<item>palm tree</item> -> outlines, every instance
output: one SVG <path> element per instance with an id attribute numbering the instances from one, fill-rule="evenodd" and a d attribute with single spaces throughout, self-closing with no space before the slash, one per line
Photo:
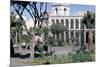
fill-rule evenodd
<path id="1" fill-rule="evenodd" d="M 22 21 L 18 18 L 16 18 L 12 17 L 14 18 L 13 20 L 11 16 L 11 33 L 15 35 L 16 39 L 15 38 L 15 43 L 19 43 L 21 40 L 20 41 L 21 37 L 23 28 L 21 22 Z"/>
<path id="2" fill-rule="evenodd" d="M 86 15 L 85 13 L 82 21 L 82 23 L 89 29 L 88 34 L 88 49 L 92 49 L 93 47 L 93 34 L 92 30 L 94 26 L 95 28 L 95 13 L 94 13 L 87 11 Z"/>
<path id="3" fill-rule="evenodd" d="M 11 50 L 12 48 L 11 52 L 12 50 L 11 55 L 14 54 L 14 50 L 13 46 L 15 43 L 19 43 L 21 41 L 20 38 L 21 40 L 22 28 L 22 24 L 19 22 L 21 22 L 19 18 L 17 20 L 16 15 L 13 14 L 15 13 L 11 13 L 10 20 L 10 31 L 11 39 L 10 37 L 11 45 Z"/>

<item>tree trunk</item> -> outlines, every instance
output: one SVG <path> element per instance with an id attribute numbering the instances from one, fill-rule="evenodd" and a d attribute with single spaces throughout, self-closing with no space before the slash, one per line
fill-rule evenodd
<path id="1" fill-rule="evenodd" d="M 88 49 L 93 49 L 93 34 L 91 28 L 88 32 Z"/>
<path id="2" fill-rule="evenodd" d="M 33 32 L 32 41 L 31 49 L 31 53 L 30 57 L 33 61 L 34 56 L 34 52 L 35 42 L 35 32 Z"/>
<path id="3" fill-rule="evenodd" d="M 13 42 L 11 38 L 10 40 L 10 57 L 14 57 L 14 53 L 15 55 L 14 51 Z"/>

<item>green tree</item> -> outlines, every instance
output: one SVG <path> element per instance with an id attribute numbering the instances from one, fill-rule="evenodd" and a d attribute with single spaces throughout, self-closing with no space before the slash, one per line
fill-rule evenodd
<path id="1" fill-rule="evenodd" d="M 15 49 L 13 47 L 14 44 L 17 44 L 22 41 L 20 40 L 21 38 L 23 28 L 21 22 L 19 18 L 15 18 L 17 17 L 13 14 L 15 13 L 11 13 L 10 20 L 11 20 L 10 25 L 10 32 L 11 36 L 10 39 L 12 43 L 11 42 L 12 46 L 11 44 L 11 49 Z M 12 51 L 12 53 L 13 53 L 13 52 Z"/>
<path id="2" fill-rule="evenodd" d="M 51 32 L 54 34 L 52 35 L 56 34 L 57 35 L 57 39 L 59 42 L 59 33 L 64 33 L 62 32 L 66 31 L 66 27 L 62 24 L 60 23 L 56 23 L 58 24 L 53 24 L 50 26 Z"/>
<path id="3" fill-rule="evenodd" d="M 11 16 L 11 25 L 10 23 L 11 29 L 11 35 L 14 35 L 15 41 L 15 43 L 19 43 L 21 40 L 20 41 L 21 37 L 23 28 L 21 22 L 20 18 L 16 18 L 14 19 L 13 20 L 14 16 Z"/>
<path id="4" fill-rule="evenodd" d="M 88 47 L 89 49 L 93 48 L 93 31 L 92 30 L 95 26 L 95 13 L 94 13 L 87 11 L 86 15 L 85 13 L 82 21 L 82 23 L 89 29 L 88 34 Z"/>
<path id="5" fill-rule="evenodd" d="M 41 29 L 44 34 L 44 39 L 47 40 L 48 34 L 50 31 L 51 30 L 47 27 L 42 27 Z"/>
<path id="6" fill-rule="evenodd" d="M 22 37 L 22 41 L 26 43 L 27 44 L 29 44 L 30 43 L 32 39 L 26 34 L 23 34 Z"/>
<path id="7" fill-rule="evenodd" d="M 31 55 L 32 60 L 34 56 L 34 52 L 35 40 L 35 34 L 37 30 L 36 25 L 38 22 L 38 28 L 40 29 L 42 27 L 43 21 L 44 20 L 46 19 L 47 21 L 45 22 L 47 25 L 48 18 L 47 7 L 47 3 L 43 3 L 41 3 L 43 2 L 39 3 L 40 5 L 38 8 L 37 6 L 37 2 L 31 1 L 30 2 L 26 1 L 17 1 L 13 0 L 15 1 L 11 1 L 10 5 L 11 3 L 11 9 L 14 9 L 12 11 L 16 13 L 19 17 L 21 19 L 21 23 L 22 23 L 25 29 L 25 30 L 30 38 L 31 37 L 32 37 L 32 41 L 33 45 L 31 47 L 31 52 L 32 50 Z M 23 16 L 23 15 L 25 11 L 26 11 L 26 12 L 30 17 L 33 21 L 34 26 L 32 27 L 34 27 L 32 32 L 31 34 L 26 25 L 26 22 Z M 43 8 L 43 4 L 46 6 Z M 38 10 L 39 7 L 41 8 L 39 9 Z M 44 9 L 45 7 L 45 10 Z"/>

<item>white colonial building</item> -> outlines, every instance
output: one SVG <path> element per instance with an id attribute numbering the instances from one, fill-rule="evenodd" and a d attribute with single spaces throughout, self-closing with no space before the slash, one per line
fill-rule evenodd
<path id="1" fill-rule="evenodd" d="M 75 42 L 77 44 L 82 44 L 82 43 L 86 44 L 87 42 L 87 32 L 89 29 L 82 25 L 82 22 L 81 22 L 85 13 L 87 12 L 85 11 L 79 11 L 72 15 L 70 15 L 71 11 L 70 10 L 70 4 L 63 4 L 59 3 L 61 4 L 57 3 L 55 4 L 54 2 L 52 5 L 51 3 L 51 8 L 49 14 L 49 21 L 47 22 L 49 22 L 48 26 L 52 25 L 53 24 L 60 23 L 64 25 L 67 29 L 65 32 L 61 33 L 60 32 L 58 37 L 56 34 L 53 35 L 54 39 L 60 38 L 59 39 L 59 40 L 64 41 L 68 43 L 72 43 Z M 28 21 L 30 22 L 26 23 L 27 27 L 29 28 L 34 26 L 32 23 L 32 21 Z M 48 24 L 43 23 L 43 26 L 46 26 Z M 93 29 L 94 34 L 95 33 L 95 29 Z"/>
<path id="2" fill-rule="evenodd" d="M 53 9 L 50 10 L 49 19 L 49 25 L 51 25 L 57 23 L 61 23 L 65 26 L 67 27 L 67 31 L 63 32 L 64 33 L 59 33 L 59 37 L 57 35 L 54 35 L 55 40 L 57 37 L 60 39 L 59 40 L 67 41 L 66 42 L 70 43 L 70 41 L 73 42 L 74 41 L 79 44 L 84 43 L 86 43 L 86 36 L 87 38 L 86 33 L 88 30 L 88 28 L 87 30 L 85 26 L 83 27 L 81 22 L 84 15 L 85 12 L 86 14 L 86 11 L 81 11 L 76 13 L 75 15 L 71 16 L 70 13 L 70 5 L 68 4 L 52 4 L 51 7 Z"/>

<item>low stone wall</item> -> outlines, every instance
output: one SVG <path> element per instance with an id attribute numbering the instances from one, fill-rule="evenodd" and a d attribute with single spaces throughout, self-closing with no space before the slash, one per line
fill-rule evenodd
<path id="1" fill-rule="evenodd" d="M 51 51 L 52 49 L 53 53 L 54 56 L 55 54 L 58 55 L 64 55 L 65 54 L 66 55 L 72 52 L 78 51 L 77 50 L 81 47 L 79 46 L 76 47 L 70 46 L 66 47 L 52 47 L 53 48 L 51 49 L 51 47 L 48 48 L 49 50 L 47 51 Z"/>

